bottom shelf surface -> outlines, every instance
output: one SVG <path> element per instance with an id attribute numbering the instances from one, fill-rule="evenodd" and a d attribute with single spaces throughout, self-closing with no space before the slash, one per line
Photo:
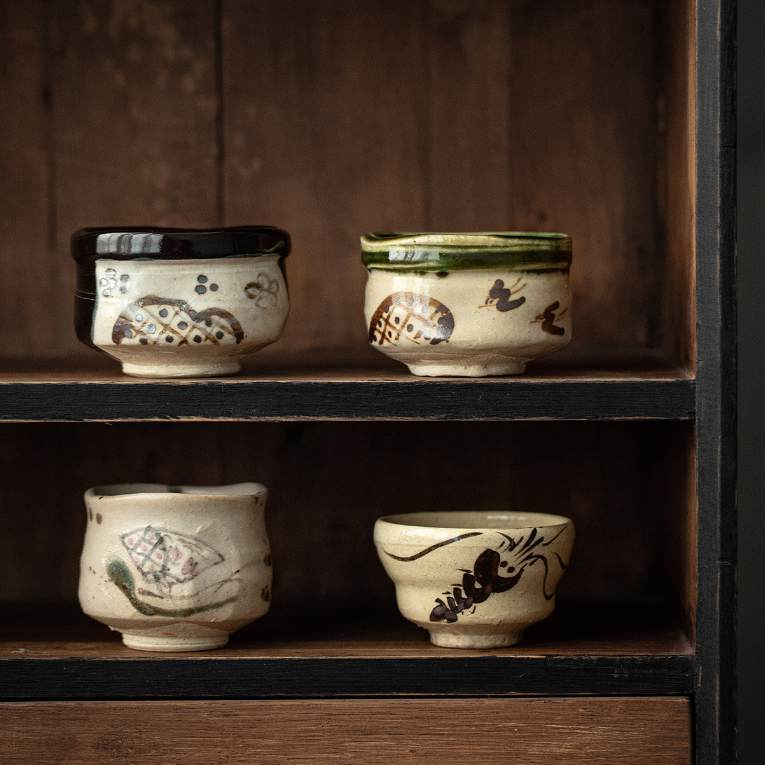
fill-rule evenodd
<path id="1" fill-rule="evenodd" d="M 302 698 L 335 696 L 458 695 L 660 695 L 692 693 L 696 662 L 693 647 L 683 632 L 661 608 L 644 604 L 589 606 L 555 613 L 551 618 L 528 629 L 520 645 L 497 650 L 454 650 L 430 645 L 425 632 L 403 620 L 389 605 L 360 605 L 355 609 L 327 604 L 283 604 L 266 617 L 235 634 L 226 648 L 198 653 L 144 653 L 124 647 L 116 633 L 82 615 L 76 605 L 6 607 L 0 630 L 0 699 Z"/>

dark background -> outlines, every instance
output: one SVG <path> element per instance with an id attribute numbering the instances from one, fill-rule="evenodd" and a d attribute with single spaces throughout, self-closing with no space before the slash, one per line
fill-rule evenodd
<path id="1" fill-rule="evenodd" d="M 763 684 L 765 677 L 765 609 L 762 538 L 765 533 L 765 509 L 762 505 L 763 458 L 765 454 L 765 355 L 763 351 L 763 330 L 765 319 L 761 304 L 765 288 L 765 259 L 761 244 L 765 223 L 765 3 L 761 0 L 739 0 L 738 37 L 739 66 L 738 71 L 738 198 L 739 202 L 738 237 L 739 264 L 739 393 L 740 399 L 739 436 L 739 635 L 739 760 L 742 765 L 752 765 L 765 762 L 765 711 Z"/>

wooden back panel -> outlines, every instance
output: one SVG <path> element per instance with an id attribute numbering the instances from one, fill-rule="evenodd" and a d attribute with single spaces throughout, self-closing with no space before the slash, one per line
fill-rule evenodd
<path id="1" fill-rule="evenodd" d="M 564 514 L 574 519 L 578 533 L 572 560 L 559 588 L 560 606 L 659 599 L 668 591 L 681 591 L 692 578 L 695 534 L 679 536 L 690 508 L 682 483 L 668 476 L 667 465 L 688 426 L 682 423 L 399 423 L 193 423 L 5 425 L 0 431 L 0 473 L 3 477 L 0 530 L 5 550 L 0 571 L 0 601 L 75 600 L 85 517 L 82 493 L 90 486 L 126 482 L 216 485 L 256 479 L 269 487 L 267 521 L 275 565 L 274 602 L 330 603 L 340 613 L 362 602 L 393 602 L 393 588 L 378 559 L 372 540 L 373 521 L 383 515 L 425 509 L 521 510 Z M 681 597 L 673 601 L 679 617 L 685 608 Z"/>
<path id="2" fill-rule="evenodd" d="M 69 235 L 81 226 L 132 224 L 210 226 L 219 223 L 275 223 L 292 232 L 295 250 L 288 263 L 293 311 L 284 336 L 270 353 L 343 348 L 363 355 L 366 345 L 362 308 L 365 271 L 359 261 L 358 234 L 370 230 L 562 230 L 574 236 L 575 347 L 588 348 L 666 346 L 682 359 L 692 358 L 691 288 L 665 286 L 686 282 L 694 249 L 688 236 L 690 119 L 688 2 L 670 4 L 682 12 L 661 16 L 652 0 L 525 0 L 508 4 L 482 0 L 339 0 L 328 5 L 304 0 L 153 1 L 138 5 L 87 1 L 76 5 L 2 0 L 3 80 L 9 84 L 0 97 L 0 194 L 11 203 L 0 214 L 0 259 L 4 275 L 0 322 L 15 329 L 0 335 L 0 356 L 79 357 L 93 353 L 76 343 L 72 325 L 73 266 L 68 255 Z M 674 52 L 668 82 L 661 76 L 657 49 L 668 28 Z M 668 130 L 664 149 L 657 149 L 657 101 L 665 98 Z M 657 192 L 667 186 L 664 218 L 658 214 Z"/>

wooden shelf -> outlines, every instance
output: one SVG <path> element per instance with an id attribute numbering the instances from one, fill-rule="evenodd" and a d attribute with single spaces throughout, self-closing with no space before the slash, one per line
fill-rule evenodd
<path id="1" fill-rule="evenodd" d="M 346 609 L 326 603 L 324 607 L 283 607 L 234 635 L 227 647 L 211 652 L 167 654 L 143 653 L 126 648 L 115 633 L 78 613 L 78 607 L 43 609 L 47 618 L 12 618 L 0 627 L 0 671 L 3 677 L 1 698 L 9 699 L 62 697 L 83 699 L 207 697 L 245 698 L 335 696 L 538 694 L 568 695 L 575 694 L 635 695 L 690 693 L 696 665 L 692 646 L 681 631 L 660 608 L 644 604 L 588 606 L 574 612 L 557 614 L 528 630 L 521 645 L 493 651 L 443 649 L 429 644 L 425 632 L 404 621 L 390 604 Z"/>
<path id="2" fill-rule="evenodd" d="M 170 0 L 126 16 L 114 2 L 88 3 L 86 15 L 67 3 L 11 3 L 1 32 L 7 87 L 0 93 L 3 296 L 0 306 L 0 422 L 0 445 L 2 559 L 0 603 L 19 602 L 27 612 L 0 607 L 0 696 L 6 720 L 0 750 L 23 758 L 27 741 L 56 762 L 102 762 L 105 751 L 147 760 L 164 746 L 189 763 L 263 750 L 272 761 L 434 761 L 459 745 L 483 763 L 592 760 L 722 765 L 735 757 L 735 3 L 731 0 L 594 0 L 518 2 L 267 2 L 183 3 Z M 68 254 L 70 234 L 81 227 L 122 223 L 183 227 L 273 223 L 290 231 L 290 317 L 278 342 L 253 356 L 235 378 L 183 381 L 133 379 L 76 340 L 72 314 L 77 275 Z M 274 611 L 214 652 L 165 655 L 135 652 L 72 604 L 59 609 L 34 605 L 43 599 L 74 601 L 85 518 L 81 498 L 86 487 L 131 480 L 215 485 L 254 478 L 269 486 L 269 530 L 275 562 Z M 510 379 L 418 379 L 370 347 L 363 312 L 366 272 L 359 258 L 359 234 L 366 231 L 483 231 L 564 230 L 575 242 L 570 284 L 575 315 L 571 346 Z M 578 538 L 553 617 L 529 629 L 520 646 L 491 652 L 439 650 L 394 610 L 393 586 L 376 560 L 371 531 L 375 518 L 389 512 L 472 506 L 562 513 L 575 520 Z M 578 610 L 568 596 L 588 598 Z"/>
<path id="3" fill-rule="evenodd" d="M 687 372 L 659 353 L 638 350 L 629 352 L 567 353 L 530 365 L 529 373 L 516 377 L 471 379 L 461 378 L 420 378 L 412 376 L 402 365 L 363 356 L 354 358 L 267 355 L 265 362 L 250 361 L 241 375 L 225 378 L 186 380 L 135 379 L 122 375 L 114 363 L 98 357 L 81 362 L 19 360 L 0 363 L 0 419 L 7 421 L 169 420 L 412 419 L 691 419 L 695 412 L 695 383 Z"/>

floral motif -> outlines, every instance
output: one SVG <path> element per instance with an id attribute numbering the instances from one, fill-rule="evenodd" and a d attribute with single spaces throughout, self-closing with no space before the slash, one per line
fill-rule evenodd
<path id="1" fill-rule="evenodd" d="M 105 297 L 111 297 L 118 286 L 117 275 L 116 269 L 109 268 L 104 272 L 105 276 L 99 279 L 99 287 L 102 288 L 102 295 Z M 119 277 L 119 292 L 123 294 L 127 292 L 127 283 L 130 278 L 129 274 L 122 273 Z"/>
<path id="2" fill-rule="evenodd" d="M 248 298 L 256 300 L 256 305 L 262 308 L 271 307 L 277 304 L 277 295 L 279 288 L 279 284 L 277 279 L 269 277 L 266 273 L 260 273 L 255 281 L 249 283 L 245 286 L 244 291 Z"/>

